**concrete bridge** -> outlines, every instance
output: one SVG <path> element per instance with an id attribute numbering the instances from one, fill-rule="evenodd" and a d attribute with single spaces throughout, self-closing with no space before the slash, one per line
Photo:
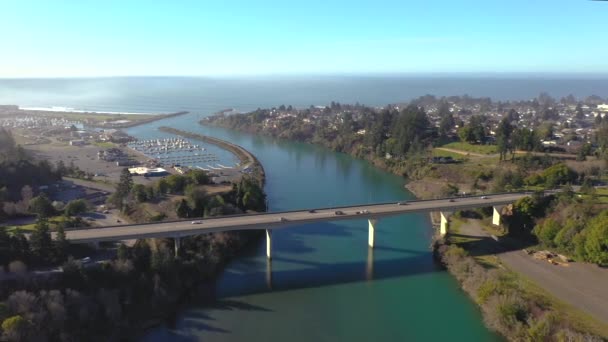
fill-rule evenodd
<path id="1" fill-rule="evenodd" d="M 194 221 L 190 220 L 89 228 L 66 231 L 66 236 L 72 243 L 94 243 L 132 239 L 153 238 L 174 238 L 176 253 L 179 249 L 181 238 L 206 233 L 240 230 L 265 230 L 267 243 L 267 258 L 272 258 L 272 230 L 281 229 L 296 225 L 300 225 L 317 222 L 359 219 L 368 219 L 369 236 L 368 241 L 369 247 L 373 248 L 375 244 L 375 231 L 380 219 L 386 217 L 410 213 L 439 212 L 441 217 L 440 234 L 446 235 L 449 225 L 449 217 L 452 212 L 460 210 L 493 206 L 493 224 L 500 225 L 500 208 L 505 205 L 513 203 L 519 199 L 530 195 L 529 191 L 514 193 L 490 194 L 479 197 L 463 197 L 444 199 L 408 201 L 360 205 L 309 210 L 301 210 L 228 216 L 204 219 Z"/>

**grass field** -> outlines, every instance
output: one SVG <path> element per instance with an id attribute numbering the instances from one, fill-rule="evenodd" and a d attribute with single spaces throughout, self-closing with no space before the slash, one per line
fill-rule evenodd
<path id="1" fill-rule="evenodd" d="M 36 223 L 31 224 L 15 226 L 8 226 L 6 230 L 6 231 L 10 233 L 14 233 L 18 232 L 27 233 L 31 232 L 35 229 Z M 66 216 L 56 216 L 48 219 L 49 225 L 51 229 L 53 231 L 57 224 L 66 220 Z"/>
<path id="2" fill-rule="evenodd" d="M 460 154 L 448 151 L 441 150 L 437 149 L 433 149 L 432 152 L 432 156 L 435 157 L 450 157 L 454 159 L 455 160 L 463 161 L 467 159 L 466 157 Z"/>
<path id="3" fill-rule="evenodd" d="M 497 152 L 497 149 L 495 145 L 476 145 L 464 142 L 453 142 L 440 147 L 454 149 L 463 151 L 468 152 L 483 154 L 493 154 Z"/>
<path id="4" fill-rule="evenodd" d="M 111 148 L 116 147 L 116 144 L 115 144 L 111 142 L 95 142 L 92 144 L 101 148 Z"/>

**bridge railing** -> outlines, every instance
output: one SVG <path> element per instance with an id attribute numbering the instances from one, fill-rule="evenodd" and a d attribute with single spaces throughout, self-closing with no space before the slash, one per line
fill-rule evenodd
<path id="1" fill-rule="evenodd" d="M 366 204 L 360 204 L 340 206 L 295 209 L 284 211 L 271 212 L 247 213 L 214 217 L 195 217 L 184 219 L 164 221 L 143 223 L 137 223 L 121 225 L 108 226 L 76 227 L 65 229 L 67 231 L 97 229 L 107 229 L 121 227 L 144 226 L 154 224 L 181 223 L 199 220 L 206 220 L 204 221 L 241 217 L 252 217 L 271 214 L 286 214 L 311 210 L 337 210 L 360 207 L 395 204 L 399 202 L 409 203 L 418 202 L 426 202 L 439 201 L 453 199 L 467 199 L 478 198 L 481 196 L 497 196 L 511 194 L 531 195 L 535 191 L 527 191 L 523 192 L 520 191 L 516 192 L 503 192 L 480 195 L 458 196 L 446 197 L 431 199 L 399 200 Z M 556 190 L 546 190 L 543 192 L 551 192 Z"/>

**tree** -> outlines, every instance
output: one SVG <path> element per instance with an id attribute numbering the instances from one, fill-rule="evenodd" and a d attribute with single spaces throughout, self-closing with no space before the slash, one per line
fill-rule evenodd
<path id="1" fill-rule="evenodd" d="M 30 244 L 33 255 L 41 261 L 46 260 L 48 261 L 48 258 L 51 254 L 52 246 L 52 242 L 51 235 L 49 229 L 48 220 L 41 218 L 37 220 L 33 233 L 32 232 L 30 239 Z"/>
<path id="2" fill-rule="evenodd" d="M 498 126 L 496 132 L 497 144 L 497 148 L 500 156 L 500 160 L 506 160 L 506 155 L 508 151 L 512 151 L 511 137 L 512 131 L 513 133 L 513 128 L 510 123 L 511 120 L 507 117 L 506 117 L 501 120 Z"/>
<path id="3" fill-rule="evenodd" d="M 77 200 L 70 201 L 66 206 L 64 210 L 65 215 L 68 216 L 75 216 L 86 212 L 88 207 L 86 201 L 85 201 L 81 199 L 77 199 Z"/>
<path id="4" fill-rule="evenodd" d="M 209 177 L 206 171 L 200 170 L 192 170 L 188 175 L 191 179 L 193 183 L 193 184 L 200 185 L 204 185 L 209 183 Z"/>
<path id="5" fill-rule="evenodd" d="M 27 321 L 20 315 L 16 315 L 8 318 L 3 321 L 1 325 L 2 330 L 7 341 L 22 341 L 26 339 L 28 334 L 29 329 L 29 325 Z"/>
<path id="6" fill-rule="evenodd" d="M 423 109 L 415 106 L 409 106 L 400 113 L 393 128 L 392 134 L 396 140 L 396 143 L 390 152 L 398 156 L 403 156 L 407 154 L 411 146 L 414 141 L 424 141 L 429 135 L 430 123 Z"/>
<path id="7" fill-rule="evenodd" d="M 56 229 L 56 233 L 55 246 L 56 253 L 59 260 L 64 260 L 66 256 L 69 243 L 66 237 L 65 231 L 63 225 L 60 224 Z"/>
<path id="8" fill-rule="evenodd" d="M 185 176 L 174 174 L 176 175 L 171 175 L 165 178 L 169 193 L 178 193 L 183 191 L 187 183 L 187 179 Z"/>
<path id="9" fill-rule="evenodd" d="M 469 123 L 460 129 L 458 133 L 461 140 L 466 142 L 473 143 L 484 143 L 486 135 L 485 130 L 485 123 L 486 119 L 485 116 L 479 115 L 473 115 L 470 119 Z"/>
<path id="10" fill-rule="evenodd" d="M 121 173 L 120 179 L 118 185 L 117 183 L 116 192 L 112 195 L 112 200 L 114 205 L 122 210 L 130 193 L 133 187 L 134 182 L 133 181 L 132 176 L 128 169 L 124 168 Z"/>
<path id="11" fill-rule="evenodd" d="M 29 203 L 29 210 L 33 213 L 37 214 L 38 218 L 46 218 L 50 216 L 54 213 L 54 209 L 51 202 L 46 195 L 43 193 L 38 196 L 32 199 Z"/>
<path id="12" fill-rule="evenodd" d="M 183 199 L 179 202 L 178 203 L 176 208 L 176 212 L 177 216 L 181 218 L 185 218 L 189 216 L 190 209 L 185 199 Z"/>
<path id="13" fill-rule="evenodd" d="M 142 203 L 148 200 L 148 195 L 146 191 L 146 187 L 144 185 L 140 184 L 135 184 L 132 189 L 131 194 L 132 192 L 133 197 L 138 203 Z"/>
<path id="14" fill-rule="evenodd" d="M 587 260 L 603 266 L 608 266 L 608 210 L 604 210 L 599 216 L 590 221 L 586 229 L 587 233 L 585 237 L 584 247 L 587 259 Z"/>
<path id="15" fill-rule="evenodd" d="M 169 186 L 165 178 L 161 179 L 156 183 L 156 192 L 158 196 L 162 196 L 166 194 L 167 194 L 168 190 L 169 190 Z"/>
<path id="16" fill-rule="evenodd" d="M 121 243 L 118 248 L 117 251 L 117 256 L 118 260 L 124 261 L 127 260 L 128 256 L 128 250 L 127 246 L 123 243 Z"/>

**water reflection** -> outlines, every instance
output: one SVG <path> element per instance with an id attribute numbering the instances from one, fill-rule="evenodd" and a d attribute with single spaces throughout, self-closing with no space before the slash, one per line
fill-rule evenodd
<path id="1" fill-rule="evenodd" d="M 366 280 L 369 281 L 373 280 L 374 264 L 374 249 L 370 247 L 368 247 L 367 261 L 366 264 Z"/>

